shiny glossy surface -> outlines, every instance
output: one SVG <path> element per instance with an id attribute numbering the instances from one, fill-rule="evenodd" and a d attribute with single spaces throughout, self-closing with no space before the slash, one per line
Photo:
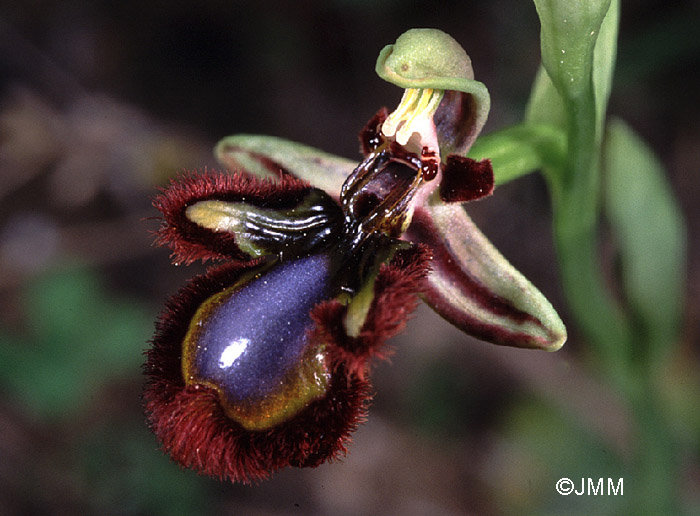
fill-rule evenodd
<path id="1" fill-rule="evenodd" d="M 227 414 L 248 429 L 259 430 L 268 428 L 291 417 L 308 404 L 325 393 L 329 377 L 321 345 L 308 343 L 307 332 L 312 324 L 310 313 L 313 307 L 328 297 L 329 258 L 325 255 L 315 255 L 291 261 L 279 263 L 261 275 L 242 279 L 239 283 L 211 297 L 200 307 L 192 321 L 183 346 L 183 372 L 186 383 L 206 385 L 217 390 Z"/>
<path id="2" fill-rule="evenodd" d="M 342 226 L 342 211 L 335 201 L 323 191 L 311 188 L 294 206 L 282 208 L 278 206 L 258 206 L 242 200 L 235 202 L 212 199 L 199 201 L 186 208 L 186 216 L 188 220 L 203 228 L 211 230 L 215 233 L 227 233 L 235 236 L 237 246 L 250 256 L 259 256 L 281 254 L 285 256 L 298 256 L 309 254 L 328 241 L 333 232 L 337 232 Z"/>

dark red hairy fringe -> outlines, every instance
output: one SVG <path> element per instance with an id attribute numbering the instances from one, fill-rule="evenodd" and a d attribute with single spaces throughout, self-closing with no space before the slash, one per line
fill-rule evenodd
<path id="1" fill-rule="evenodd" d="M 241 274 L 258 266 L 260 261 L 246 264 L 234 263 L 212 268 L 204 275 L 195 277 L 169 300 L 157 323 L 156 332 L 144 369 L 148 379 L 143 396 L 150 427 L 161 442 L 163 450 L 182 466 L 194 469 L 202 474 L 238 482 L 251 483 L 266 479 L 275 471 L 286 466 L 314 467 L 344 455 L 351 434 L 365 418 L 371 390 L 369 381 L 340 365 L 334 368 L 327 396 L 312 403 L 290 420 L 266 431 L 248 431 L 226 416 L 214 391 L 200 386 L 185 386 L 181 370 L 181 346 L 192 316 L 203 301 L 216 292 L 233 284 Z"/>
<path id="2" fill-rule="evenodd" d="M 415 309 L 426 278 L 429 272 L 432 253 L 429 247 L 422 244 L 418 244 L 409 249 L 398 251 L 392 260 L 387 264 L 382 265 L 375 281 L 374 296 L 367 318 L 357 337 L 350 337 L 345 333 L 344 318 L 348 308 L 336 300 L 326 301 L 314 308 L 311 315 L 315 323 L 311 338 L 323 341 L 327 344 L 327 351 L 333 364 L 338 364 L 348 369 L 360 378 L 366 378 L 369 361 L 374 358 L 383 359 L 389 357 L 393 350 L 384 346 L 385 341 L 402 331 L 410 315 Z"/>
<path id="3" fill-rule="evenodd" d="M 277 179 L 262 179 L 240 172 L 227 173 L 206 170 L 202 172 L 188 172 L 173 179 L 168 187 L 161 189 L 162 193 L 153 199 L 153 205 L 162 213 L 161 226 L 156 233 L 155 244 L 163 246 L 169 246 L 172 251 L 172 259 L 174 263 L 190 264 L 198 259 L 204 262 L 210 259 L 222 260 L 249 261 L 253 259 L 237 246 L 234 235 L 226 232 L 216 232 L 195 224 L 186 217 L 185 209 L 194 203 L 205 200 L 218 200 L 231 202 L 242 201 L 261 207 L 274 207 L 282 209 L 295 206 L 310 189 L 309 183 L 284 173 Z"/>

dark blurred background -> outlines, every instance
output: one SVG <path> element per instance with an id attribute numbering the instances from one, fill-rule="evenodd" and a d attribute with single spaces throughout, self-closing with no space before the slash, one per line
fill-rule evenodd
<path id="1" fill-rule="evenodd" d="M 149 204 L 157 186 L 179 171 L 215 165 L 210 149 L 222 136 L 242 132 L 278 135 L 352 158 L 359 157 L 356 133 L 380 105 L 395 106 L 402 93 L 373 74 L 379 50 L 410 27 L 437 27 L 453 35 L 471 55 L 477 79 L 489 86 L 493 106 L 485 133 L 520 121 L 539 60 L 539 25 L 533 4 L 516 0 L 413 2 L 394 0 L 366 0 L 222 2 L 31 0 L 0 5 L 0 515 L 242 515 L 374 515 L 619 514 L 623 498 L 560 497 L 553 488 L 559 477 L 625 477 L 634 443 L 634 425 L 628 409 L 602 379 L 597 364 L 573 326 L 566 347 L 556 354 L 497 348 L 462 335 L 422 306 L 404 334 L 393 341 L 397 354 L 374 371 L 376 394 L 368 422 L 358 431 L 345 461 L 313 470 L 284 470 L 257 487 L 223 484 L 180 469 L 163 456 L 145 425 L 140 403 L 142 354 L 163 300 L 202 267 L 171 267 L 167 250 L 151 247 L 155 211 Z M 700 314 L 700 180 L 700 7 L 697 2 L 623 1 L 617 73 L 609 111 L 631 123 L 660 157 L 687 219 L 689 250 L 688 306 L 682 340 L 671 358 L 661 394 L 676 415 L 672 438 L 685 444 L 676 486 L 685 507 L 700 508 L 698 339 Z M 499 188 L 494 197 L 469 207 L 471 215 L 502 252 L 551 299 L 567 322 L 551 244 L 550 213 L 545 183 L 535 174 Z M 634 485 L 625 484 L 625 496 L 633 496 Z"/>

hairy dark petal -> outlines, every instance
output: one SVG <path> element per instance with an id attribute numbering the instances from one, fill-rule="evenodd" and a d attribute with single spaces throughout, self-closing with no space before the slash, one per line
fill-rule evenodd
<path id="1" fill-rule="evenodd" d="M 239 249 L 234 235 L 227 232 L 216 232 L 198 225 L 187 218 L 186 213 L 187 207 L 197 202 L 207 200 L 217 200 L 233 202 L 243 201 L 255 206 L 283 209 L 292 207 L 301 201 L 312 188 L 305 182 L 284 174 L 277 180 L 265 180 L 239 173 L 231 174 L 205 170 L 203 173 L 188 173 L 172 180 L 170 186 L 154 199 L 153 204 L 162 213 L 161 226 L 156 235 L 156 244 L 170 247 L 173 251 L 172 258 L 175 263 L 189 264 L 197 260 L 206 261 L 210 259 L 244 261 L 249 261 L 255 258 Z"/>
<path id="2" fill-rule="evenodd" d="M 156 333 L 144 369 L 148 378 L 143 397 L 149 424 L 165 451 L 178 463 L 206 475 L 238 482 L 248 483 L 263 480 L 276 470 L 287 466 L 314 467 L 345 454 L 350 435 L 364 419 L 370 395 L 370 383 L 340 364 L 335 365 L 326 396 L 311 403 L 292 418 L 266 431 L 248 431 L 226 416 L 216 393 L 207 387 L 197 385 L 185 386 L 181 366 L 182 342 L 194 314 L 201 303 L 214 293 L 234 283 L 243 274 L 260 266 L 258 262 L 251 264 L 234 263 L 212 269 L 205 275 L 196 277 L 169 300 L 157 324 Z"/>
<path id="3" fill-rule="evenodd" d="M 426 278 L 430 270 L 431 250 L 426 246 L 421 245 L 398 251 L 390 262 L 382 265 L 374 283 L 374 296 L 365 320 L 361 327 L 358 335 L 353 337 L 347 334 L 345 322 L 348 307 L 335 300 L 322 303 L 313 310 L 312 317 L 316 323 L 312 334 L 314 339 L 327 344 L 327 351 L 333 364 L 340 364 L 364 379 L 369 360 L 373 358 L 384 358 L 392 352 L 385 346 L 386 340 L 401 332 L 418 302 L 418 294 L 423 290 Z"/>

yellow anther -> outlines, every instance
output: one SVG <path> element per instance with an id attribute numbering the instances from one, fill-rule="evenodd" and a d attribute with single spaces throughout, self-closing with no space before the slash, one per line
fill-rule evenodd
<path id="1" fill-rule="evenodd" d="M 398 107 L 385 121 L 382 127 L 382 133 L 387 137 L 393 137 L 400 145 L 407 145 L 414 133 L 418 133 L 420 141 L 416 142 L 419 147 L 426 146 L 434 150 L 438 149 L 433 119 L 444 93 L 442 90 L 428 89 L 414 89 L 410 88 L 405 90 L 404 94 Z"/>

